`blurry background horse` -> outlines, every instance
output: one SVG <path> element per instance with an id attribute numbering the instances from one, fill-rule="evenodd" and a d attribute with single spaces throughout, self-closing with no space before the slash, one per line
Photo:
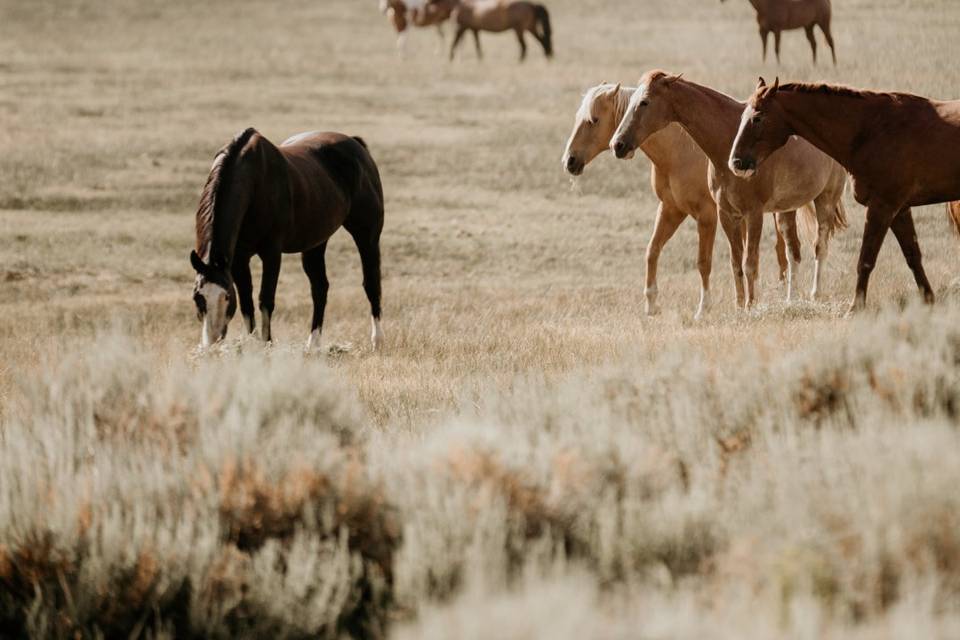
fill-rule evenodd
<path id="1" fill-rule="evenodd" d="M 523 0 L 461 0 L 453 14 L 453 19 L 458 27 L 448 55 L 452 61 L 457 48 L 464 34 L 469 30 L 473 35 L 478 58 L 482 58 L 482 51 L 479 38 L 479 31 L 498 33 L 512 30 L 516 34 L 520 47 L 520 61 L 525 60 L 527 49 L 524 34 L 529 31 L 541 45 L 547 58 L 553 57 L 552 30 L 549 13 L 543 5 Z"/>
<path id="2" fill-rule="evenodd" d="M 749 0 L 755 11 L 763 49 L 763 61 L 766 59 L 768 37 L 771 31 L 774 35 L 774 46 L 777 62 L 780 63 L 780 40 L 782 31 L 803 28 L 811 48 L 814 65 L 817 60 L 817 45 L 813 27 L 819 27 L 823 33 L 831 52 L 834 65 L 837 63 L 831 27 L 832 11 L 831 0 Z"/>

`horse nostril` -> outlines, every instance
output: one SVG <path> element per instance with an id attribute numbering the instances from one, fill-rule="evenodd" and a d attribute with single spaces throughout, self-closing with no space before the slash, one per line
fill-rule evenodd
<path id="1" fill-rule="evenodd" d="M 624 142 L 619 140 L 614 143 L 614 150 L 615 154 L 619 157 L 625 155 L 626 151 L 626 146 Z"/>
<path id="2" fill-rule="evenodd" d="M 569 156 L 566 162 L 566 168 L 569 170 L 573 170 L 576 166 L 576 160 L 573 156 Z"/>

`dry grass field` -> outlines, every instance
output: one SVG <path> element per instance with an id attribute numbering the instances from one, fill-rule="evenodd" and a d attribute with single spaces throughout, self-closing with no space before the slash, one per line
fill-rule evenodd
<path id="1" fill-rule="evenodd" d="M 842 319 L 853 289 L 864 210 L 846 196 L 851 227 L 833 241 L 821 302 L 784 304 L 769 240 L 762 244 L 760 305 L 747 313 L 735 312 L 726 241 L 719 233 L 714 254 L 713 309 L 705 321 L 692 321 L 698 294 L 695 225 L 683 225 L 660 261 L 660 316 L 643 317 L 643 255 L 656 207 L 646 159 L 598 158 L 573 186 L 559 160 L 583 90 L 604 80 L 629 83 L 656 66 L 744 98 L 759 74 L 960 97 L 960 5 L 953 0 L 834 0 L 838 66 L 812 67 L 802 31 L 784 34 L 783 66 L 762 65 L 753 12 L 743 0 L 550 0 L 557 59 L 548 63 L 534 44 L 522 66 L 513 35 L 484 35 L 485 59 L 478 63 L 468 40 L 450 65 L 431 31 L 412 32 L 404 61 L 375 0 L 226 1 L 0 0 L 0 636 L 61 637 L 735 638 L 960 637 L 960 374 L 959 246 L 939 206 L 915 211 L 927 271 L 940 299 L 933 309 L 917 308 L 914 283 L 892 238 L 881 251 L 864 316 Z M 248 125 L 277 143 L 299 130 L 328 129 L 364 136 L 380 166 L 387 200 L 383 250 L 385 350 L 371 353 L 358 253 L 346 233 L 336 234 L 326 255 L 331 286 L 320 358 L 302 355 L 312 304 L 297 255 L 284 259 L 271 347 L 240 337 L 237 318 L 225 344 L 200 355 L 189 261 L 197 199 L 215 150 Z M 800 283 L 806 291 L 813 268 L 806 246 Z"/>

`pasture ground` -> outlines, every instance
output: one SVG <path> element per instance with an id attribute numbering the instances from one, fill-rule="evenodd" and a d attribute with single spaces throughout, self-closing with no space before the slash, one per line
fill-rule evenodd
<path id="1" fill-rule="evenodd" d="M 683 225 L 660 262 L 661 316 L 643 317 L 643 254 L 656 207 L 646 159 L 597 158 L 573 188 L 559 161 L 581 93 L 600 81 L 632 82 L 656 66 L 743 98 L 761 75 L 960 97 L 960 6 L 951 0 L 837 0 L 833 22 L 840 65 L 812 67 L 802 31 L 784 34 L 783 66 L 764 65 L 749 4 L 706 0 L 550 0 L 557 58 L 548 64 L 533 41 L 527 63 L 518 66 L 513 35 L 483 36 L 486 58 L 478 63 L 468 40 L 452 65 L 438 52 L 435 32 L 414 31 L 403 61 L 374 0 L 164 2 L 1 1 L 0 12 L 0 580 L 0 617 L 35 635 L 121 628 L 173 634 L 255 633 L 264 620 L 297 633 L 394 633 L 401 637 L 488 637 L 491 616 L 503 621 L 497 637 L 583 637 L 583 628 L 678 636 L 912 637 L 956 634 L 960 567 L 957 498 L 957 243 L 939 206 L 915 211 L 925 266 L 942 302 L 932 311 L 912 308 L 916 288 L 892 238 L 885 244 L 871 282 L 868 315 L 841 320 L 852 293 L 864 210 L 847 196 L 850 229 L 833 240 L 820 303 L 783 304 L 769 236 L 762 249 L 761 305 L 747 314 L 734 312 L 726 240 L 717 233 L 710 317 L 692 322 L 698 292 L 694 226 Z M 358 256 L 347 234 L 337 233 L 326 254 L 331 287 L 324 331 L 328 354 L 309 360 L 299 354 L 309 329 L 310 291 L 296 255 L 283 262 L 271 348 L 238 338 L 238 320 L 224 349 L 200 358 L 189 262 L 195 205 L 215 150 L 248 125 L 277 142 L 300 130 L 329 129 L 364 136 L 380 166 L 387 200 L 383 249 L 385 350 L 371 354 Z M 110 608 L 102 594 L 132 585 L 143 592 Z M 283 567 L 318 557 L 324 561 L 295 578 Z M 810 250 L 805 246 L 801 284 L 809 288 Z M 196 516 L 188 533 L 177 513 Z M 198 388 L 219 398 L 212 409 Z M 83 451 L 110 450 L 110 460 Z"/>

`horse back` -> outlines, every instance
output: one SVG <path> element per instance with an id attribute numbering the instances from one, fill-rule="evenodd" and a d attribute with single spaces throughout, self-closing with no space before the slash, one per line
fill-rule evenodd
<path id="1" fill-rule="evenodd" d="M 289 166 L 291 201 L 291 231 L 285 243 L 285 251 L 300 251 L 325 241 L 361 206 L 364 210 L 373 209 L 372 216 L 379 215 L 382 224 L 383 197 L 379 173 L 363 139 L 332 132 L 309 132 L 289 138 L 278 148 Z"/>

